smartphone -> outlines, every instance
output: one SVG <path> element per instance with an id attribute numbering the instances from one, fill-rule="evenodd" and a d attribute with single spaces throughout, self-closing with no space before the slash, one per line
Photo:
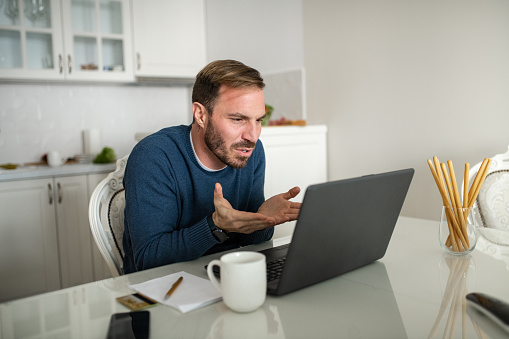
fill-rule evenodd
<path id="1" fill-rule="evenodd" d="M 149 331 L 150 315 L 149 311 L 136 311 L 134 312 L 116 313 L 111 316 L 107 337 L 109 339 L 149 339 Z"/>

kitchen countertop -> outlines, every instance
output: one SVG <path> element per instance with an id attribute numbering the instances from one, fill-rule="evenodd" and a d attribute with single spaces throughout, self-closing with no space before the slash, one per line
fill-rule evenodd
<path id="1" fill-rule="evenodd" d="M 57 167 L 52 167 L 45 165 L 35 166 L 19 167 L 13 170 L 0 169 L 0 182 L 17 180 L 34 179 L 58 176 L 66 176 L 96 173 L 105 173 L 114 171 L 116 167 L 116 163 L 102 164 L 83 164 L 75 163 L 73 164 L 67 164 Z"/>

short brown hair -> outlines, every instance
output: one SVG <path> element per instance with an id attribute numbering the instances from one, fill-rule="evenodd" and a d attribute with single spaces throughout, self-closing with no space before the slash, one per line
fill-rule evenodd
<path id="1" fill-rule="evenodd" d="M 192 93 L 192 103 L 197 102 L 203 105 L 208 112 L 212 113 L 216 102 L 219 96 L 219 91 L 222 85 L 234 88 L 240 88 L 255 87 L 261 89 L 265 87 L 263 79 L 258 71 L 238 61 L 232 60 L 216 60 L 207 65 L 197 74 Z"/>

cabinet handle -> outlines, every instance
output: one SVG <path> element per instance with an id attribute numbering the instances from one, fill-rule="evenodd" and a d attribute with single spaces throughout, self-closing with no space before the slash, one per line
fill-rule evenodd
<path id="1" fill-rule="evenodd" d="M 53 194 L 52 187 L 50 183 L 48 183 L 48 190 L 49 204 L 52 205 L 53 201 Z"/>
<path id="2" fill-rule="evenodd" d="M 140 70 L 141 68 L 141 57 L 140 53 L 137 53 L 137 70 Z"/>
<path id="3" fill-rule="evenodd" d="M 58 193 L 58 203 L 61 204 L 63 198 L 63 194 L 62 190 L 61 185 L 60 183 L 57 183 Z"/>
<path id="4" fill-rule="evenodd" d="M 63 59 L 61 54 L 58 55 L 58 59 L 59 71 L 61 75 L 63 72 Z"/>
<path id="5" fill-rule="evenodd" d="M 72 70 L 72 58 L 70 54 L 68 54 L 68 73 L 71 74 Z"/>

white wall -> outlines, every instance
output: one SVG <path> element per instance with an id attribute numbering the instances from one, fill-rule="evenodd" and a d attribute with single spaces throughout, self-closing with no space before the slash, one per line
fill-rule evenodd
<path id="1" fill-rule="evenodd" d="M 189 87 L 159 87 L 98 85 L 26 84 L 0 84 L 0 163 L 22 163 L 39 161 L 42 155 L 53 148 L 68 157 L 83 153 L 82 131 L 91 128 L 98 128 L 101 132 L 103 145 L 114 149 L 118 157 L 128 154 L 136 142 L 133 135 L 138 132 L 151 132 L 175 124 L 189 124 L 191 120 Z"/>
<path id="2" fill-rule="evenodd" d="M 329 129 L 329 178 L 335 179 L 414 166 L 417 170 L 402 214 L 438 220 L 441 200 L 425 160 L 435 155 L 442 161 L 452 160 L 459 177 L 465 162 L 476 163 L 487 157 L 506 151 L 509 138 L 509 0 L 473 0 L 463 1 L 441 0 L 416 1 L 400 0 L 353 0 L 345 1 L 303 0 L 303 9 L 305 65 L 307 82 L 308 120 L 312 123 L 326 123 Z"/>
<path id="3" fill-rule="evenodd" d="M 282 117 L 293 120 L 306 118 L 304 71 L 302 4 L 302 0 L 261 0 L 243 1 L 221 0 L 207 0 L 206 4 L 207 22 L 206 28 L 207 34 L 207 55 L 209 61 L 221 59 L 235 59 L 259 70 L 263 77 L 266 84 L 264 91 L 266 102 L 275 108 L 272 118 L 276 120 Z"/>
<path id="4" fill-rule="evenodd" d="M 207 32 L 207 56 L 209 61 L 220 59 L 235 59 L 259 70 L 262 74 L 299 69 L 303 66 L 302 11 L 302 0 L 265 0 L 243 1 L 221 0 L 206 0 Z"/>

